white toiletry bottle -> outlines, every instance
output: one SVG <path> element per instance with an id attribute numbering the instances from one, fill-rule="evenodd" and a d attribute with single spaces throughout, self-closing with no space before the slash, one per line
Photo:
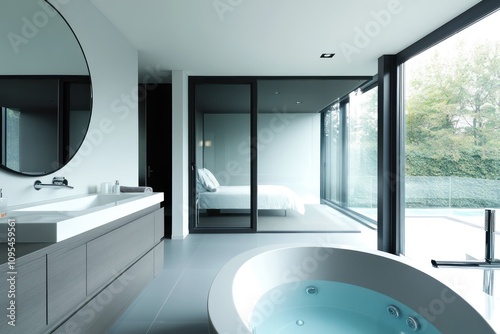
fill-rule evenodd
<path id="1" fill-rule="evenodd" d="M 117 181 L 116 179 L 115 184 L 113 188 L 113 193 L 116 194 L 120 194 L 120 187 L 118 179 Z"/>
<path id="2" fill-rule="evenodd" d="M 7 198 L 4 198 L 2 194 L 2 189 L 0 189 L 0 218 L 2 218 L 6 217 L 7 213 L 7 207 L 8 203 Z"/>

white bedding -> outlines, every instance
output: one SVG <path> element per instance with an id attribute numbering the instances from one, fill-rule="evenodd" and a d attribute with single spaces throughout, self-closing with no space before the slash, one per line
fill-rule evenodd
<path id="1" fill-rule="evenodd" d="M 215 192 L 203 192 L 199 193 L 199 202 L 198 204 L 200 209 L 250 209 L 250 186 L 219 186 Z M 258 185 L 258 209 L 294 210 L 302 214 L 305 212 L 304 205 L 300 197 L 293 191 L 285 186 L 275 185 Z"/>

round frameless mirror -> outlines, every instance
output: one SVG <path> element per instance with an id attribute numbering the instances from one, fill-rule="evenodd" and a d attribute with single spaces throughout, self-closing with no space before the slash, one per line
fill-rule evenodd
<path id="1" fill-rule="evenodd" d="M 0 0 L 0 93 L 1 167 L 19 174 L 37 176 L 49 174 L 61 168 L 74 156 L 84 139 L 90 122 L 92 105 L 92 88 L 88 66 L 82 49 L 73 31 L 58 11 L 45 0 Z"/>

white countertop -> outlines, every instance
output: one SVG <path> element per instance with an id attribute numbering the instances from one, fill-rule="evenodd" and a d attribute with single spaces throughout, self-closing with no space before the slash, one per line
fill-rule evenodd
<path id="1" fill-rule="evenodd" d="M 17 243 L 28 242 L 58 242 L 64 240 L 134 213 L 160 203 L 164 201 L 164 194 L 160 193 L 123 193 L 119 195 L 112 195 L 113 199 L 102 205 L 96 205 L 82 209 L 75 209 L 78 202 L 87 202 L 100 196 L 107 196 L 109 195 L 88 194 L 22 205 L 7 207 L 7 216 L 0 220 L 0 227 L 2 231 L 0 235 L 0 242 L 5 243 L 7 234 L 3 233 L 9 221 L 15 222 L 15 235 Z"/>

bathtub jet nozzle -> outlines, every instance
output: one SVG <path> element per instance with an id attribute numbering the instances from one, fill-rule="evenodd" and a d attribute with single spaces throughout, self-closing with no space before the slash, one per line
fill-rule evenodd
<path id="1" fill-rule="evenodd" d="M 316 295 L 318 294 L 318 290 L 317 288 L 313 286 L 310 286 L 306 288 L 305 291 L 308 295 Z"/>

